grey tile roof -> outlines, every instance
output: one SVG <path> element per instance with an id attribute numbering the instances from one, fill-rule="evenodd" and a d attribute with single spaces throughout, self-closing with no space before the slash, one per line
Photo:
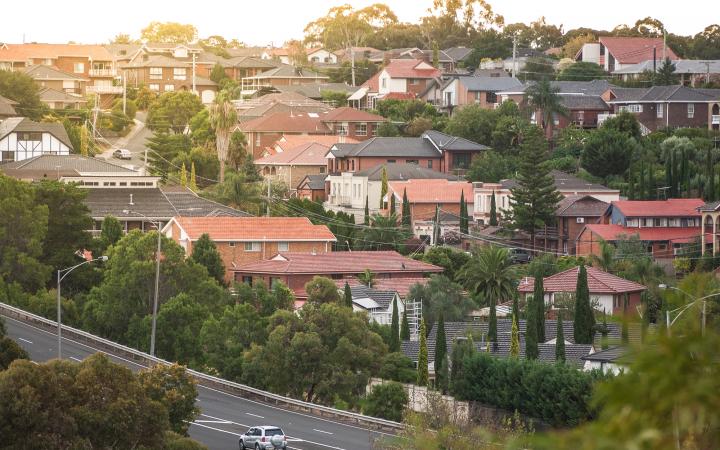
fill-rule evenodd
<path id="1" fill-rule="evenodd" d="M 551 84 L 553 87 L 558 88 L 560 94 L 581 94 L 595 96 L 600 95 L 607 91 L 610 88 L 615 86 L 605 80 L 592 80 L 590 81 L 552 81 Z"/>
<path id="2" fill-rule="evenodd" d="M 470 76 L 458 77 L 459 82 L 463 84 L 468 91 L 486 91 L 490 92 L 509 91 L 523 88 L 523 84 L 517 78 L 507 77 Z"/>
<path id="3" fill-rule="evenodd" d="M 342 152 L 347 152 L 346 156 L 383 157 L 424 157 L 435 158 L 439 156 L 440 152 L 428 141 L 422 138 L 400 137 L 375 137 L 360 143 L 354 144 L 342 144 Z M 340 156 L 334 152 L 335 156 Z M 339 147 L 337 145 L 332 148 Z"/>
<path id="4" fill-rule="evenodd" d="M 39 91 L 39 96 L 41 101 L 46 103 L 49 102 L 79 103 L 88 103 L 85 97 L 78 95 L 74 95 L 64 92 L 49 88 L 44 88 Z"/>
<path id="5" fill-rule="evenodd" d="M 356 172 L 355 176 L 367 177 L 371 181 L 380 181 L 382 178 L 382 170 L 384 166 L 389 181 L 397 181 L 413 179 L 437 179 L 460 180 L 460 177 L 450 174 L 443 173 L 430 169 L 424 168 L 417 164 L 393 163 L 387 163 L 385 164 L 380 164 L 371 168 Z"/>
<path id="6" fill-rule="evenodd" d="M 571 110 L 611 110 L 611 107 L 598 95 L 581 95 L 568 94 L 564 95 L 560 95 L 561 104 Z"/>
<path id="7" fill-rule="evenodd" d="M 609 206 L 609 203 L 604 202 L 588 195 L 569 195 L 561 200 L 556 210 L 556 215 L 564 217 L 573 217 L 602 216 Z"/>
<path id="8" fill-rule="evenodd" d="M 325 188 L 325 180 L 328 174 L 320 174 L 318 175 L 307 175 L 303 181 L 302 180 L 300 184 L 306 183 L 307 188 L 314 190 L 319 190 Z"/>
<path id="9" fill-rule="evenodd" d="M 464 61 L 473 51 L 473 48 L 461 47 L 452 47 L 444 50 L 445 53 L 456 62 Z"/>
<path id="10" fill-rule="evenodd" d="M 716 201 L 712 202 L 709 202 L 699 208 L 698 210 L 702 212 L 709 212 L 716 211 L 719 207 L 720 209 L 720 201 Z"/>
<path id="11" fill-rule="evenodd" d="M 348 85 L 344 83 L 311 83 L 313 84 L 308 84 L 284 86 L 275 86 L 275 89 L 281 92 L 295 92 L 309 98 L 318 100 L 322 98 L 322 92 L 326 91 L 331 92 L 344 92 L 348 94 L 352 94 L 360 88 Z"/>
<path id="12" fill-rule="evenodd" d="M 592 183 L 573 175 L 556 170 L 552 170 L 551 174 L 555 180 L 555 185 L 558 190 L 591 190 L 610 191 L 611 189 L 600 184 Z M 507 179 L 500 182 L 503 188 L 510 189 L 518 185 L 517 181 L 513 179 Z"/>
<path id="13" fill-rule="evenodd" d="M 196 217 L 246 217 L 251 216 L 251 214 L 238 210 L 229 207 L 208 199 L 199 196 L 187 188 L 177 187 L 162 187 L 161 189 L 164 195 L 181 216 Z"/>
<path id="14" fill-rule="evenodd" d="M 9 118 L 0 123 L 0 140 L 12 132 L 45 132 L 49 133 L 66 145 L 72 150 L 73 148 L 66 131 L 62 123 L 35 122 L 27 118 L 17 117 L 19 118 Z"/>
<path id="15" fill-rule="evenodd" d="M 624 346 L 615 346 L 583 357 L 583 360 L 589 361 L 604 362 L 617 362 L 618 359 L 622 358 L 624 362 L 630 362 L 631 358 L 630 353 L 631 353 L 629 348 Z"/>
<path id="16" fill-rule="evenodd" d="M 423 134 L 422 138 L 427 138 L 438 147 L 442 150 L 481 151 L 488 150 L 489 147 L 469 140 L 461 137 L 457 137 L 433 130 L 429 130 Z"/>
<path id="17" fill-rule="evenodd" d="M 46 65 L 34 65 L 25 69 L 25 74 L 26 74 L 36 80 L 64 80 L 89 81 L 79 76 L 69 73 L 61 71 L 56 68 Z"/>
<path id="18" fill-rule="evenodd" d="M 648 88 L 613 88 L 612 91 L 616 97 L 607 103 L 622 103 L 635 102 L 639 103 L 648 102 L 709 102 L 717 100 L 720 95 L 713 95 L 712 91 L 704 89 L 695 89 L 679 85 L 674 85 L 670 86 L 655 86 Z"/>
<path id="19" fill-rule="evenodd" d="M 673 62 L 676 74 L 705 74 L 707 73 L 716 74 L 720 73 L 720 60 L 677 60 Z M 614 71 L 613 74 L 639 74 L 644 72 L 653 70 L 653 60 L 647 60 L 642 62 L 628 66 L 622 68 Z"/>
<path id="20" fill-rule="evenodd" d="M 14 116 L 17 114 L 15 108 L 14 108 L 18 103 L 13 100 L 0 96 L 0 116 Z"/>
<path id="21" fill-rule="evenodd" d="M 369 298 L 375 301 L 381 308 L 385 310 L 389 308 L 393 299 L 396 297 L 397 292 L 391 291 L 378 290 L 361 285 L 357 286 L 353 286 L 350 288 L 353 299 L 360 298 Z"/>
<path id="22" fill-rule="evenodd" d="M 253 77 L 248 77 L 248 79 L 286 78 L 300 78 L 323 79 L 327 79 L 330 77 L 311 70 L 307 68 L 296 67 L 291 65 L 284 64 L 280 66 L 261 73 Z"/>
<path id="23" fill-rule="evenodd" d="M 101 158 L 96 158 L 73 154 L 68 155 L 41 155 L 19 161 L 10 162 L 0 165 L 0 171 L 10 174 L 17 177 L 22 177 L 23 173 L 46 171 L 58 172 L 63 176 L 76 176 L 82 173 L 97 173 L 127 175 L 136 175 L 137 171 L 127 168 Z"/>

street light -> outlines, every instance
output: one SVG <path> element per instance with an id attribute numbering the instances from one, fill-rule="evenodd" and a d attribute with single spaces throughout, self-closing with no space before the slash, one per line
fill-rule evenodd
<path id="1" fill-rule="evenodd" d="M 160 221 L 154 221 L 143 214 L 135 211 L 127 210 L 123 210 L 123 214 L 134 214 L 145 219 L 156 227 L 158 235 L 156 257 L 156 262 L 155 285 L 153 305 L 151 333 L 150 352 L 150 356 L 155 356 L 155 349 L 156 327 L 158 303 L 159 289 L 160 265 L 161 241 L 161 232 Z"/>
<path id="2" fill-rule="evenodd" d="M 86 260 L 78 264 L 68 268 L 57 270 L 57 320 L 58 352 L 58 359 L 62 359 L 62 336 L 61 313 L 61 281 L 70 273 L 75 269 L 86 264 L 97 261 L 108 261 L 108 256 L 102 256 L 91 260 Z"/>
<path id="3" fill-rule="evenodd" d="M 704 337 L 706 325 L 706 299 L 715 296 L 720 295 L 720 292 L 713 293 L 699 298 L 679 288 L 673 286 L 669 286 L 665 284 L 659 284 L 658 287 L 663 290 L 668 289 L 672 289 L 682 293 L 693 299 L 691 303 L 675 309 L 666 312 L 666 324 L 668 336 L 670 333 L 670 328 L 685 311 L 699 302 L 702 302 L 701 323 L 701 332 Z M 671 322 L 670 318 L 670 314 L 677 312 L 677 314 Z"/>

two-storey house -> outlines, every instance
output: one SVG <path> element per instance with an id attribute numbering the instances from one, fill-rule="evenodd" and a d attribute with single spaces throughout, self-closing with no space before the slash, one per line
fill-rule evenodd
<path id="1" fill-rule="evenodd" d="M 211 80 L 197 75 L 195 68 L 192 63 L 166 56 L 142 53 L 122 67 L 123 75 L 126 79 L 126 83 L 131 86 L 138 87 L 145 84 L 151 91 L 160 93 L 183 90 L 197 93 L 205 104 L 211 103 L 214 99 L 217 91 L 217 84 Z"/>
<path id="2" fill-rule="evenodd" d="M 73 147 L 65 129 L 61 123 L 39 123 L 23 117 L 14 117 L 0 121 L 0 162 L 20 161 L 42 155 L 69 155 Z"/>
<path id="3" fill-rule="evenodd" d="M 575 57 L 576 61 L 588 62 L 598 64 L 607 72 L 613 72 L 619 69 L 648 60 L 668 58 L 673 61 L 680 59 L 670 47 L 666 45 L 662 37 L 635 37 L 613 36 L 600 36 L 597 42 L 584 44 Z"/>
<path id="4" fill-rule="evenodd" d="M 524 85 L 516 78 L 502 77 L 454 76 L 441 87 L 442 108 L 451 114 L 455 108 L 461 107 L 467 105 L 480 105 L 480 107 L 487 109 L 495 109 L 501 100 L 497 93 L 524 89 Z"/>
<path id="5" fill-rule="evenodd" d="M 259 91 L 284 86 L 308 84 L 317 84 L 326 83 L 330 80 L 328 76 L 307 68 L 301 67 L 297 67 L 287 64 L 282 64 L 278 67 L 273 68 L 252 76 L 247 76 L 241 79 L 241 92 L 245 95 L 253 95 Z"/>
<path id="6" fill-rule="evenodd" d="M 419 59 L 393 59 L 382 69 L 363 84 L 359 90 L 349 97 L 350 104 L 360 109 L 366 108 L 371 109 L 375 107 L 375 102 L 384 99 L 394 98 L 403 99 L 424 98 L 425 94 L 435 85 L 435 80 L 441 77 L 442 72 L 423 60 Z"/>

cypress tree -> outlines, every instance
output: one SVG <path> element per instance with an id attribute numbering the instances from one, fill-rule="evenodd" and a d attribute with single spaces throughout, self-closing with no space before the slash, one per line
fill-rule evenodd
<path id="1" fill-rule="evenodd" d="M 407 228 L 412 228 L 412 222 L 410 206 L 409 201 L 408 203 L 406 188 L 403 192 L 402 209 L 402 225 Z"/>
<path id="2" fill-rule="evenodd" d="M 673 182 L 673 198 L 676 198 L 680 196 L 679 189 L 681 180 L 680 165 L 679 156 L 676 151 L 673 151 L 672 156 L 673 168 L 672 172 Z"/>
<path id="3" fill-rule="evenodd" d="M 384 205 L 383 204 L 383 199 L 388 192 L 388 178 L 386 168 L 383 164 L 381 175 L 381 187 L 380 208 L 382 209 Z"/>
<path id="4" fill-rule="evenodd" d="M 510 351 L 510 357 L 518 357 L 520 350 L 519 333 L 518 324 L 518 320 L 517 316 L 513 315 L 512 320 L 511 336 Z"/>
<path id="5" fill-rule="evenodd" d="M 672 152 L 668 151 L 665 158 L 665 185 L 670 188 L 668 193 L 672 198 L 673 194 L 673 178 L 672 171 L 673 167 L 672 160 Z"/>
<path id="6" fill-rule="evenodd" d="M 393 301 L 392 315 L 391 324 L 391 332 L 389 349 L 391 353 L 398 352 L 400 349 L 400 339 L 399 320 L 399 316 L 397 302 L 396 297 Z"/>
<path id="7" fill-rule="evenodd" d="M 420 332 L 420 338 L 417 373 L 417 382 L 418 386 L 427 386 L 429 377 L 428 370 L 428 355 L 426 331 L 426 327 L 424 319 L 421 320 L 419 334 Z"/>
<path id="8" fill-rule="evenodd" d="M 544 290 L 543 273 L 539 270 L 535 278 L 534 286 L 533 299 L 538 299 L 534 303 L 534 307 L 536 310 L 534 316 L 536 323 L 535 329 L 537 342 L 540 343 L 546 342 L 545 335 L 545 313 Z"/>
<path id="9" fill-rule="evenodd" d="M 188 183 L 187 176 L 187 172 L 186 167 L 184 162 L 183 162 L 181 167 L 180 176 L 180 182 L 181 186 L 186 187 Z"/>
<path id="10" fill-rule="evenodd" d="M 516 295 L 513 299 L 512 310 L 512 315 L 517 318 L 518 318 L 519 321 L 520 314 L 519 316 L 519 304 L 517 296 Z"/>
<path id="11" fill-rule="evenodd" d="M 348 307 L 352 308 L 353 304 L 352 299 L 352 295 L 350 286 L 349 285 L 347 281 L 344 286 L 344 297 L 345 305 Z"/>
<path id="12" fill-rule="evenodd" d="M 196 177 L 196 170 L 194 160 L 191 164 L 190 185 L 190 189 L 194 191 L 197 191 L 198 189 Z"/>
<path id="13" fill-rule="evenodd" d="M 460 232 L 464 234 L 468 234 L 469 222 L 468 212 L 467 207 L 467 203 L 464 197 L 464 191 L 465 190 L 461 191 L 460 206 Z"/>
<path id="14" fill-rule="evenodd" d="M 627 292 L 625 292 L 623 300 L 623 313 L 621 333 L 621 341 L 624 345 L 629 343 L 629 333 L 627 315 L 627 309 L 629 305 L 629 297 Z"/>
<path id="15" fill-rule="evenodd" d="M 445 370 L 447 367 L 447 345 L 443 313 L 439 313 L 437 329 L 435 351 L 434 368 L 436 376 L 436 383 L 438 387 L 442 388 L 447 385 L 447 374 L 443 374 L 443 365 Z"/>
<path id="16" fill-rule="evenodd" d="M 602 350 L 606 350 L 608 347 L 608 334 L 609 330 L 607 325 L 606 316 L 606 312 L 604 308 L 603 313 L 603 322 L 601 328 L 601 336 L 602 334 L 601 342 L 601 346 Z"/>
<path id="17" fill-rule="evenodd" d="M 407 315 L 407 311 L 408 310 L 404 309 L 402 317 L 401 327 L 401 331 L 400 334 L 401 340 L 406 341 L 410 339 L 410 329 L 408 320 Z"/>
<path id="18" fill-rule="evenodd" d="M 535 302 L 541 299 L 535 299 L 534 294 L 533 297 L 529 298 L 526 305 L 526 322 L 525 345 L 525 354 L 527 359 L 537 359 L 539 350 L 538 349 L 538 341 L 537 322 L 536 318 L 537 310 Z"/>
<path id="19" fill-rule="evenodd" d="M 655 189 L 654 168 L 652 164 L 651 164 L 648 171 L 648 178 L 647 187 L 646 200 L 656 200 L 655 193 Z"/>
<path id="20" fill-rule="evenodd" d="M 496 198 L 495 191 L 493 190 L 490 207 L 490 212 L 489 225 L 492 226 L 497 226 L 498 224 L 496 206 Z"/>
<path id="21" fill-rule="evenodd" d="M 494 295 L 491 299 L 489 315 L 488 336 L 488 350 L 490 347 L 490 343 L 492 343 L 493 351 L 497 350 L 498 346 L 497 341 L 497 328 L 496 305 Z"/>
<path id="22" fill-rule="evenodd" d="M 574 335 L 575 343 L 580 344 L 593 344 L 593 331 L 595 324 L 595 320 L 590 302 L 590 298 L 588 288 L 587 273 L 585 267 L 581 264 L 578 274 L 578 278 L 576 290 L 576 299 L 574 323 Z"/>
<path id="23" fill-rule="evenodd" d="M 394 191 L 390 197 L 390 202 L 389 206 L 390 210 L 390 214 L 395 214 L 396 212 L 396 203 Z"/>
<path id="24" fill-rule="evenodd" d="M 563 325 L 562 318 L 562 310 L 558 310 L 557 323 L 556 342 L 555 349 L 555 358 L 556 362 L 565 362 L 565 345 Z"/>
<path id="25" fill-rule="evenodd" d="M 706 159 L 707 181 L 707 188 L 705 193 L 705 197 L 707 201 L 713 201 L 715 197 L 715 174 L 713 157 L 711 148 L 707 149 Z"/>
<path id="26" fill-rule="evenodd" d="M 433 239 L 433 245 L 439 245 L 441 236 L 441 229 L 440 216 L 439 205 L 436 205 L 435 218 L 434 216 Z"/>
<path id="27" fill-rule="evenodd" d="M 646 199 L 645 195 L 646 195 L 645 174 L 645 165 L 644 161 L 641 163 L 639 175 L 639 181 L 638 194 L 637 198 L 641 200 L 645 200 Z"/>
<path id="28" fill-rule="evenodd" d="M 369 205 L 369 198 L 370 197 L 366 196 L 366 199 L 364 211 L 364 225 L 369 226 L 370 224 Z"/>
<path id="29" fill-rule="evenodd" d="M 216 244 L 212 241 L 207 233 L 203 233 L 198 240 L 194 243 L 191 254 L 189 259 L 196 263 L 205 267 L 209 275 L 217 280 L 221 286 L 225 286 L 225 268 L 220 254 L 217 249 Z"/>

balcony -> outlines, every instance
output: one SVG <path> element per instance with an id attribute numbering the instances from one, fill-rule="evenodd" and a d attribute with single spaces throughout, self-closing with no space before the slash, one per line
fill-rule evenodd
<path id="1" fill-rule="evenodd" d="M 97 85 L 93 85 L 91 86 L 87 86 L 86 91 L 89 94 L 122 94 L 123 90 L 122 86 Z"/>
<path id="2" fill-rule="evenodd" d="M 711 124 L 714 125 L 720 125 L 720 115 L 712 115 L 711 120 Z"/>
<path id="3" fill-rule="evenodd" d="M 92 77 L 113 77 L 117 76 L 117 70 L 113 68 L 91 68 L 89 71 L 89 76 Z"/>
<path id="4" fill-rule="evenodd" d="M 348 196 L 334 195 L 330 195 L 328 200 L 331 205 L 341 206 L 348 207 L 352 207 L 352 199 Z"/>

